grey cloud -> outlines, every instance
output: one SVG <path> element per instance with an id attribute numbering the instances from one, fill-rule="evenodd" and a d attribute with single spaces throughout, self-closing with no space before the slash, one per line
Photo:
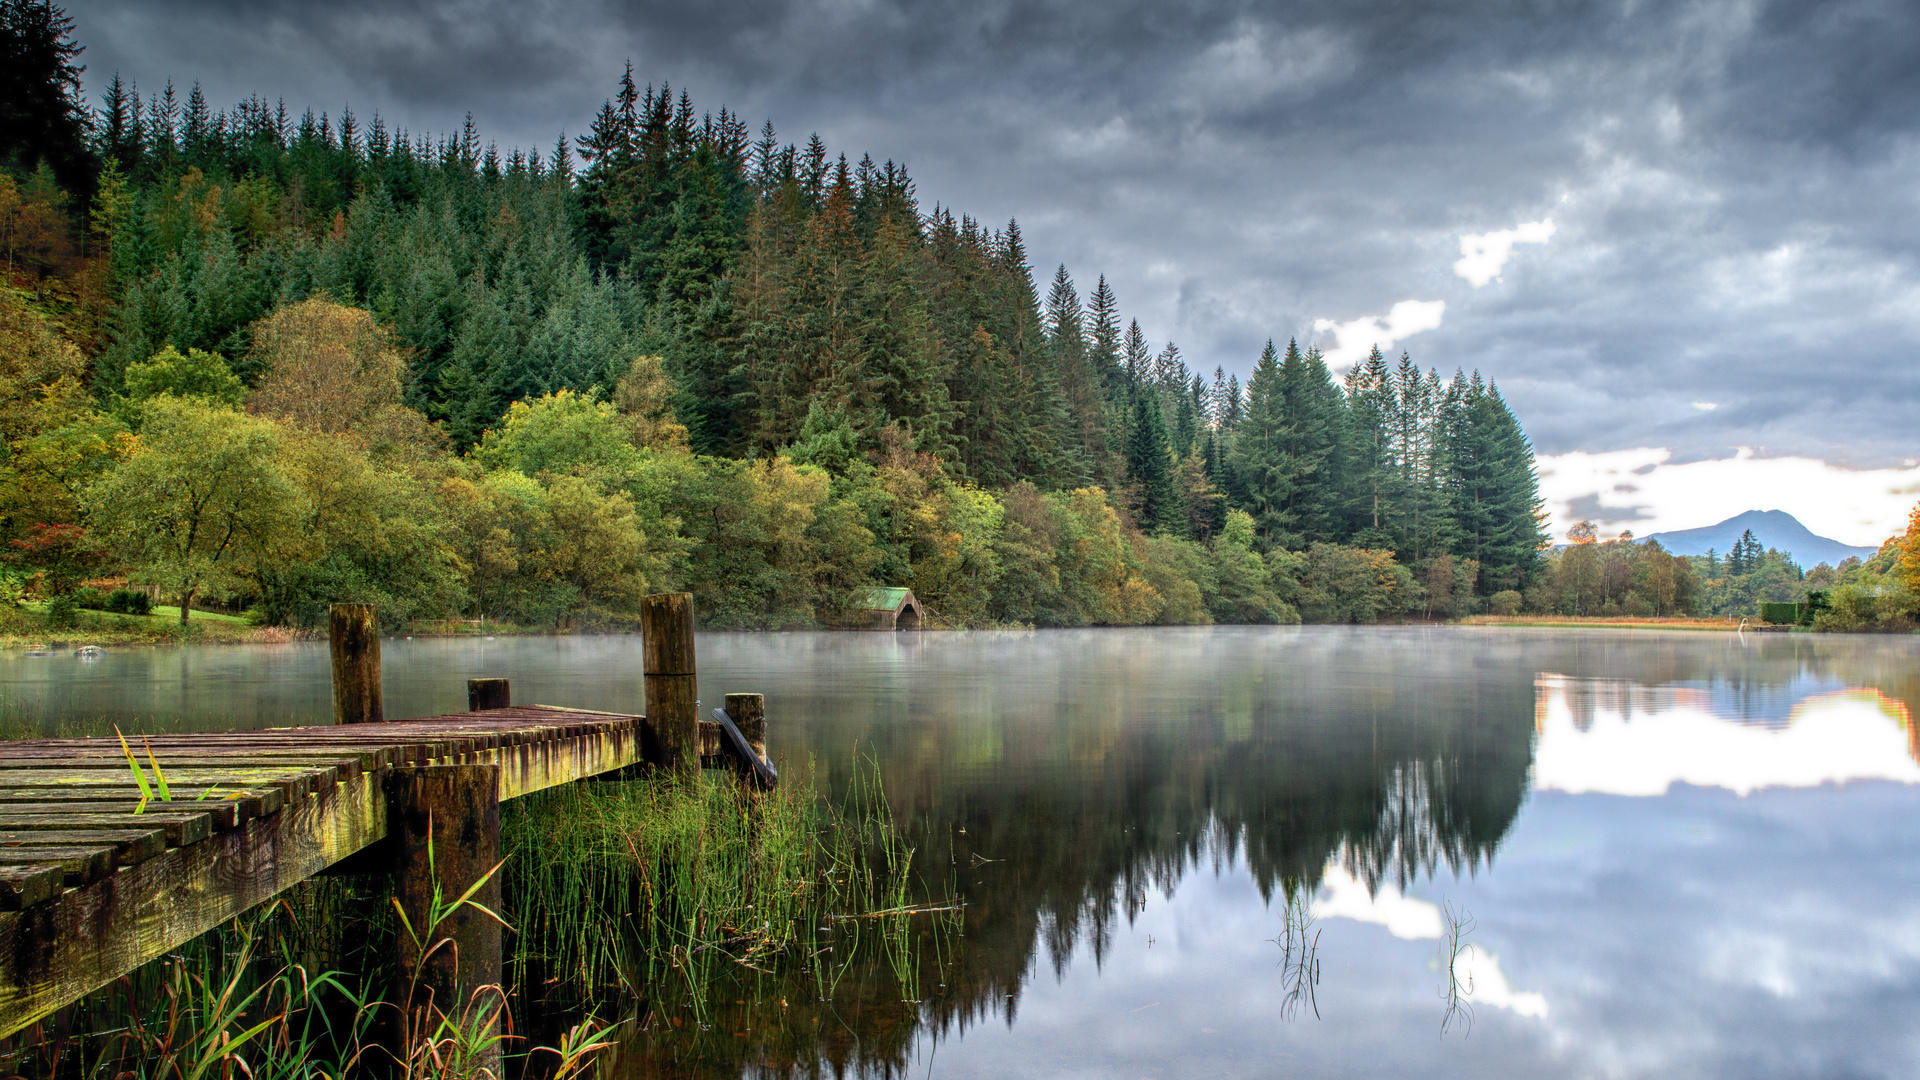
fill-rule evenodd
<path id="1" fill-rule="evenodd" d="M 1568 500 L 1568 515 L 1571 520 L 1587 520 L 1603 525 L 1616 524 L 1641 520 L 1649 520 L 1654 516 L 1646 512 L 1648 508 L 1642 505 L 1626 507 L 1611 507 L 1602 504 L 1602 495 L 1597 492 Z"/>
<path id="2" fill-rule="evenodd" d="M 1910 357 L 1920 318 L 1913 191 L 1920 15 L 1899 2 L 1493 3 L 1449 7 L 1395 2 L 938 4 L 899 0 L 731 0 L 717 4 L 348 2 L 91 0 L 73 4 L 93 85 L 117 68 L 148 86 L 201 79 L 217 103 L 256 91 L 335 111 L 345 102 L 415 128 L 449 130 L 468 109 L 501 142 L 547 147 L 559 130 L 582 130 L 629 57 L 641 78 L 690 88 L 701 108 L 727 106 L 796 140 L 818 130 L 834 149 L 908 162 L 924 196 L 995 223 L 1019 216 L 1041 275 L 1064 260 L 1086 294 L 1101 272 L 1154 339 L 1176 338 L 1195 369 L 1247 373 L 1264 338 L 1311 337 L 1313 320 L 1380 315 L 1400 299 L 1447 300 L 1444 326 L 1402 342 L 1424 366 L 1480 368 L 1498 381 L 1543 452 L 1664 445 L 1684 459 L 1743 445 L 1872 465 L 1908 458 L 1920 370 Z M 1560 229 L 1548 244 L 1517 247 L 1500 280 L 1476 290 L 1451 272 L 1460 236 L 1551 216 Z"/>

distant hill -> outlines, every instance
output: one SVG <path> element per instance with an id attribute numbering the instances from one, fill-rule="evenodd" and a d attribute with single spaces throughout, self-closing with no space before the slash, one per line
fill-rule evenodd
<path id="1" fill-rule="evenodd" d="M 1851 546 L 1814 534 L 1789 513 L 1777 510 L 1749 511 L 1711 526 L 1693 529 L 1658 533 L 1635 539 L 1659 541 L 1662 547 L 1674 554 L 1699 556 L 1711 549 L 1724 556 L 1745 531 L 1750 529 L 1764 546 L 1790 553 L 1804 570 L 1823 562 L 1835 565 L 1852 555 L 1865 559 L 1875 555 L 1877 548 Z"/>

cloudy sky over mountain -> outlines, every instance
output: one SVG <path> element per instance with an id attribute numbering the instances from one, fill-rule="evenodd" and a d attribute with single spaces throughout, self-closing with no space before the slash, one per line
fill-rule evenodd
<path id="1" fill-rule="evenodd" d="M 1444 371 L 1477 367 L 1497 380 L 1537 443 L 1560 524 L 1579 514 L 1640 533 L 1705 524 L 1700 496 L 1732 492 L 1739 508 L 1782 508 L 1847 543 L 1878 543 L 1914 503 L 1920 302 L 1916 169 L 1920 162 L 1920 7 L 1888 0 L 1419 4 L 1339 0 L 1286 4 L 1144 2 L 924 4 L 891 0 L 725 0 L 704 4 L 474 0 L 72 0 L 91 92 L 116 70 L 148 89 L 198 80 L 217 105 L 254 92 L 337 113 L 344 104 L 417 130 L 449 131 L 468 113 L 500 143 L 550 147 L 559 133 L 582 131 L 630 58 L 640 78 L 688 89 L 702 110 L 727 106 L 797 142 L 818 131 L 833 150 L 907 162 L 924 198 L 995 223 L 1018 217 L 1041 273 L 1064 261 L 1086 291 L 1103 272 L 1152 338 L 1176 340 L 1195 369 L 1248 372 L 1265 337 L 1310 339 L 1344 362 L 1376 343 Z M 1846 506 L 1836 499 L 1816 460 L 1845 468 Z M 1592 455 L 1641 453 L 1609 474 Z M 1674 471 L 1751 450 L 1731 467 Z"/>

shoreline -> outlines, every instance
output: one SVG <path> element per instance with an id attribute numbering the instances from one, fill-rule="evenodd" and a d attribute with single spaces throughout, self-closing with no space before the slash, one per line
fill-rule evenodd
<path id="1" fill-rule="evenodd" d="M 196 611 L 187 627 L 181 627 L 175 615 L 127 616 L 87 611 L 82 624 L 65 628 L 8 626 L 0 623 L 0 650 L 53 651 L 89 647 L 120 647 L 178 645 L 283 644 L 327 639 L 324 631 L 253 625 L 235 617 Z M 1514 616 L 1476 615 L 1445 622 L 1413 619 L 1371 624 L 1377 626 L 1435 626 L 1714 632 L 1731 633 L 1740 630 L 1740 622 L 1721 618 L 1518 615 Z M 430 624 L 426 628 L 382 636 L 416 639 L 575 637 L 609 637 L 636 636 L 633 630 L 528 630 L 507 624 L 464 632 Z M 1745 629 L 1749 633 L 1812 632 L 1806 628 L 1789 625 L 1756 624 L 1750 619 Z M 777 631 L 729 628 L 710 632 L 772 633 Z M 1134 629 L 1130 627 L 1079 627 L 1066 629 Z M 920 633 L 958 632 L 950 629 L 928 629 Z M 841 629 L 847 633 L 871 632 L 857 629 Z M 1261 624 L 1210 624 L 1220 626 Z"/>

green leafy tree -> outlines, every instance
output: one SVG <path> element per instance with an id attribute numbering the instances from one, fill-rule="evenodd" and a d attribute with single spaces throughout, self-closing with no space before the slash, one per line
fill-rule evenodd
<path id="1" fill-rule="evenodd" d="M 281 557 L 301 517 L 302 494 L 279 464 L 280 435 L 271 422 L 199 401 L 162 396 L 148 401 L 138 449 L 102 477 L 89 491 L 90 521 L 96 533 L 135 573 L 177 596 L 183 626 L 194 598 L 203 592 L 226 592 L 244 584 L 249 568 Z"/>
<path id="2" fill-rule="evenodd" d="M 139 403 L 162 394 L 198 398 L 214 404 L 236 407 L 245 399 L 246 387 L 221 356 L 198 349 L 189 349 L 185 355 L 168 346 L 147 361 L 131 365 L 126 371 L 126 395 L 129 403 Z"/>

